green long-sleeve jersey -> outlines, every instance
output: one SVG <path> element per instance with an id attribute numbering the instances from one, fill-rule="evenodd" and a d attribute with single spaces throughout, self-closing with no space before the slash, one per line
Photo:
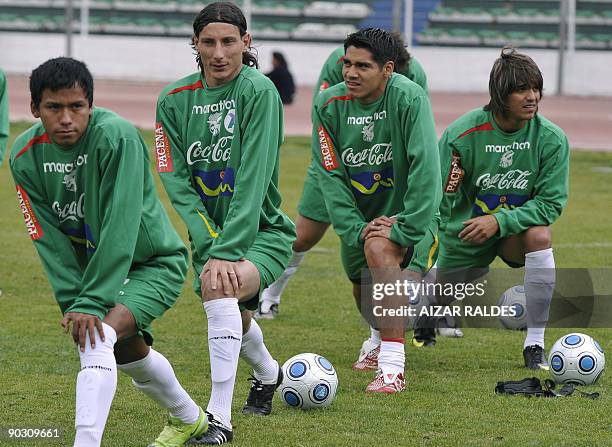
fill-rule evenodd
<path id="1" fill-rule="evenodd" d="M 361 232 L 370 220 L 383 215 L 397 217 L 397 223 L 393 225 L 390 239 L 402 246 L 412 246 L 420 241 L 437 214 L 441 198 L 441 183 L 437 142 L 432 111 L 428 97 L 423 89 L 403 76 L 394 73 L 388 81 L 384 92 L 379 99 L 368 105 L 361 104 L 348 93 L 345 83 L 338 84 L 322 92 L 315 102 L 312 151 L 320 184 L 331 221 L 338 236 L 349 246 L 358 248 L 363 246 Z"/>
<path id="2" fill-rule="evenodd" d="M 342 72 L 343 66 L 343 58 L 345 54 L 344 46 L 337 48 L 329 55 L 322 68 L 316 85 L 314 91 L 312 104 L 314 104 L 319 93 L 326 89 L 344 81 Z M 406 68 L 400 73 L 421 86 L 426 93 L 428 92 L 427 78 L 423 68 L 417 59 L 411 56 Z"/>
<path id="3" fill-rule="evenodd" d="M 566 136 L 560 128 L 539 114 L 527 122 L 523 128 L 513 133 L 506 133 L 499 128 L 489 111 L 479 108 L 465 114 L 448 127 L 439 141 L 442 174 L 444 183 L 444 196 L 441 207 L 443 239 L 459 244 L 457 236 L 464 226 L 462 222 L 473 217 L 491 214 L 498 220 L 500 237 L 505 237 L 522 232 L 533 226 L 552 224 L 560 215 L 567 202 L 569 166 L 569 148 Z"/>
<path id="4" fill-rule="evenodd" d="M 279 148 L 283 140 L 283 114 L 281 100 L 273 83 L 254 68 L 243 66 L 237 77 L 222 86 L 210 88 L 199 71 L 166 87 L 159 97 L 157 107 L 156 141 L 157 169 L 173 205 L 186 224 L 189 232 L 194 264 L 201 266 L 210 258 L 237 261 L 244 257 L 260 231 L 275 230 L 294 235 L 294 225 L 280 209 L 281 198 L 278 187 Z"/>
<path id="5" fill-rule="evenodd" d="M 2 165 L 7 147 L 9 134 L 9 102 L 6 78 L 2 70 L 0 70 L 0 166 Z"/>
<path id="6" fill-rule="evenodd" d="M 28 232 L 40 256 L 62 312 L 81 312 L 103 317 L 110 307 L 114 306 L 115 299 L 126 278 L 148 280 L 161 292 L 176 288 L 155 280 L 154 269 L 174 272 L 181 286 L 187 267 L 187 250 L 173 227 L 157 195 L 149 165 L 148 149 L 138 131 L 129 123 L 111 111 L 94 107 L 86 131 L 76 144 L 68 148 L 60 147 L 53 143 L 41 123 L 36 124 L 17 138 L 11 151 L 10 166 L 16 185 L 19 205 L 23 214 Z"/>

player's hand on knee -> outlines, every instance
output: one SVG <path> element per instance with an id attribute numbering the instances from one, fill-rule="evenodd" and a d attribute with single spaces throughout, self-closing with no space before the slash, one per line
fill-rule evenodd
<path id="1" fill-rule="evenodd" d="M 65 333 L 68 333 L 72 322 L 72 336 L 75 343 L 78 344 L 81 352 L 85 352 L 86 336 L 89 333 L 91 348 L 95 350 L 95 331 L 97 328 L 101 340 L 104 341 L 105 339 L 101 320 L 97 316 L 93 315 L 75 312 L 68 312 L 65 315 L 61 323 L 64 329 Z"/>
<path id="2" fill-rule="evenodd" d="M 464 228 L 458 235 L 462 241 L 477 244 L 481 244 L 485 242 L 495 235 L 499 230 L 499 225 L 496 218 L 492 215 L 485 215 L 469 219 L 463 222 Z"/>
<path id="3" fill-rule="evenodd" d="M 212 258 L 207 261 L 200 276 L 200 278 L 204 284 L 204 275 L 208 272 L 210 276 L 208 277 L 210 289 L 214 291 L 220 289 L 223 291 L 224 295 L 229 296 L 237 297 L 241 286 L 241 281 L 237 267 L 237 263 L 235 262 Z"/>
<path id="4" fill-rule="evenodd" d="M 372 220 L 364 229 L 361 236 L 364 241 L 370 237 L 384 237 L 389 238 L 391 228 L 393 224 L 397 222 L 396 217 L 381 216 Z M 387 237 L 382 234 L 377 234 L 374 236 L 370 236 L 371 233 L 379 232 L 385 228 L 389 231 Z"/>

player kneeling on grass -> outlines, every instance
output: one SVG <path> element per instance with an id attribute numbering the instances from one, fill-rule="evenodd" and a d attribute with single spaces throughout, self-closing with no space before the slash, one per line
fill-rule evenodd
<path id="1" fill-rule="evenodd" d="M 537 113 L 543 87 L 542 73 L 532 59 L 507 46 L 492 67 L 489 83 L 490 102 L 487 106 L 466 113 L 447 128 L 439 142 L 443 177 L 446 181 L 441 209 L 442 216 L 440 254 L 438 261 L 438 280 L 444 282 L 457 275 L 473 280 L 477 271 L 487 267 L 498 256 L 512 267 L 525 266 L 524 286 L 526 295 L 528 328 L 523 351 L 525 367 L 532 369 L 549 369 L 544 354 L 544 333 L 555 282 L 555 266 L 552 248 L 550 226 L 560 215 L 566 204 L 568 191 L 569 153 L 567 138 L 561 129 Z M 466 275 L 467 269 L 476 269 Z"/>
<path id="2" fill-rule="evenodd" d="M 168 424 L 152 446 L 182 446 L 188 439 L 205 431 L 208 425 L 205 414 L 180 385 L 168 360 L 150 347 L 152 343 L 151 323 L 173 305 L 181 290 L 187 268 L 187 251 L 172 225 L 157 195 L 149 168 L 148 150 L 136 128 L 108 109 L 93 108 L 93 80 L 84 63 L 68 58 L 58 58 L 47 61 L 32 72 L 30 80 L 32 114 L 41 121 L 18 137 L 13 146 L 10 163 L 28 232 L 41 258 L 64 317 L 62 323 L 67 333 L 72 324 L 72 337 L 78 345 L 81 365 L 76 384 L 75 447 L 99 447 L 117 383 L 117 368 L 132 377 L 134 385 L 170 413 Z"/>
<path id="3" fill-rule="evenodd" d="M 157 167 L 172 204 L 186 224 L 190 236 L 193 262 L 196 272 L 195 291 L 201 296 L 207 317 L 212 386 L 208 409 L 210 424 L 208 431 L 194 442 L 198 444 L 222 444 L 232 440 L 231 405 L 239 355 L 254 369 L 253 383 L 243 413 L 265 415 L 270 413 L 274 391 L 282 382 L 282 371 L 265 346 L 261 329 L 251 317 L 251 311 L 257 308 L 261 290 L 278 278 L 287 265 L 295 235 L 294 225 L 280 209 L 281 198 L 278 188 L 279 150 L 283 137 L 283 109 L 279 95 L 273 83 L 256 69 L 258 60 L 250 51 L 251 38 L 247 31 L 247 23 L 240 9 L 231 2 L 210 3 L 195 17 L 193 43 L 200 71 L 169 85 L 159 97 L 157 109 Z"/>
<path id="4" fill-rule="evenodd" d="M 296 220 L 296 239 L 292 246 L 292 256 L 288 266 L 279 279 L 263 292 L 260 306 L 254 317 L 258 319 L 274 319 L 279 312 L 281 297 L 290 279 L 297 271 L 307 253 L 322 239 L 330 224 L 330 219 L 326 209 L 322 191 L 319 186 L 316 174 L 317 170 L 316 163 L 313 159 L 308 169 L 301 198 L 298 205 L 298 212 Z M 396 45 L 398 53 L 394 67 L 395 72 L 402 74 L 421 86 L 426 92 L 428 91 L 426 74 L 420 64 L 406 49 L 400 33 L 391 33 Z M 330 54 L 321 70 L 314 93 L 313 106 L 320 92 L 343 81 L 343 63 L 345 52 L 344 46 L 340 46 Z"/>
<path id="5" fill-rule="evenodd" d="M 432 111 L 427 94 L 422 88 L 405 77 L 393 72 L 397 51 L 394 39 L 386 30 L 369 28 L 350 35 L 345 41 L 344 82 L 321 92 L 315 103 L 313 117 L 313 156 L 317 160 L 318 178 L 332 224 L 341 241 L 341 258 L 347 276 L 354 283 L 353 292 L 358 304 L 370 305 L 373 297 L 366 284 L 361 286 L 362 269 L 369 269 L 374 283 L 387 283 L 406 274 L 401 271 L 407 268 L 413 280 L 418 280 L 433 264 L 437 243 L 438 209 L 441 197 L 439 159 Z M 371 338 L 364 343 L 355 369 L 377 369 L 376 378 L 367 386 L 367 391 L 393 393 L 404 390 L 404 342 L 405 318 L 388 318 L 379 324 L 380 333 L 373 328 Z M 408 304 L 408 296 L 389 296 L 380 302 L 384 309 Z M 370 315 L 363 315 L 371 322 Z"/>

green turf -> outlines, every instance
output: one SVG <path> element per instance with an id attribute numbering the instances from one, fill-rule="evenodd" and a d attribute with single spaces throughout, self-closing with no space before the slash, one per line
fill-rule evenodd
<path id="1" fill-rule="evenodd" d="M 274 413 L 268 418 L 245 417 L 239 412 L 249 388 L 247 367 L 240 365 L 233 408 L 236 446 L 358 446 L 612 446 L 610 373 L 589 390 L 603 393 L 597 401 L 574 396 L 562 400 L 496 396 L 493 392 L 496 381 L 518 379 L 533 375 L 521 367 L 522 333 L 492 329 L 466 329 L 465 339 L 441 339 L 434 349 L 407 348 L 407 391 L 398 396 L 370 396 L 362 392 L 372 376 L 351 371 L 350 366 L 368 332 L 355 310 L 349 282 L 344 278 L 338 258 L 338 239 L 330 231 L 308 257 L 286 291 L 278 320 L 261 322 L 269 350 L 282 361 L 299 352 L 318 352 L 332 361 L 338 372 L 340 386 L 336 401 L 329 410 L 306 412 L 291 410 L 276 397 Z M 73 436 L 74 384 L 79 359 L 69 337 L 61 333 L 60 316 L 38 258 L 25 231 L 6 162 L 0 169 L 0 226 L 2 233 L 0 256 L 0 287 L 5 291 L 0 301 L 0 428 L 21 427 L 59 427 L 68 441 Z M 592 171 L 593 167 L 612 166 L 612 154 L 573 152 L 570 203 L 553 230 L 557 267 L 612 267 L 610 213 L 612 173 Z M 210 385 L 205 318 L 198 300 L 187 286 L 176 306 L 156 324 L 156 348 L 170 359 L 182 384 L 202 406 L 206 406 Z M 122 374 L 107 426 L 103 445 L 121 447 L 144 446 L 156 436 L 166 420 L 162 411 L 135 390 Z M 281 155 L 282 170 L 281 183 L 285 209 L 293 218 L 309 158 L 308 138 L 288 138 Z M 612 346 L 611 329 L 591 329 L 587 330 L 609 351 Z M 58 442 L 11 442 L 2 434 L 0 446 L 64 445 Z M 548 329 L 547 340 L 549 345 L 569 329 Z M 172 210 L 172 219 L 184 238 L 184 227 Z M 13 135 L 25 129 L 24 124 L 12 126 Z M 152 142 L 152 132 L 146 132 L 147 141 Z M 586 248 L 575 244 L 592 243 Z"/>

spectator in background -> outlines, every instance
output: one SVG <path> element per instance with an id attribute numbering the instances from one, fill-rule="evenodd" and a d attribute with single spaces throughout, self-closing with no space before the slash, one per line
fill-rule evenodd
<path id="1" fill-rule="evenodd" d="M 290 72 L 286 60 L 282 53 L 278 52 L 273 52 L 273 56 L 272 60 L 273 70 L 265 75 L 270 78 L 276 87 L 280 95 L 283 104 L 291 104 L 293 101 L 293 97 L 295 93 L 295 87 L 292 74 Z"/>

